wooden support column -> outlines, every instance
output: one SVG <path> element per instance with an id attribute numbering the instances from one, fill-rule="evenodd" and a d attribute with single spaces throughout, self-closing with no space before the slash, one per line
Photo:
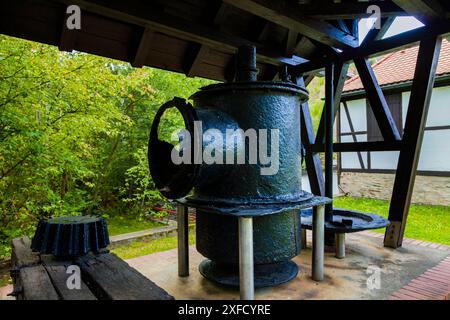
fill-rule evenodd
<path id="1" fill-rule="evenodd" d="M 308 102 L 306 102 L 301 105 L 301 140 L 306 150 L 305 160 L 307 172 L 311 190 L 312 193 L 319 196 L 325 196 L 325 186 L 322 167 L 319 153 L 315 153 L 312 151 L 312 147 L 315 141 L 315 135 Z M 305 84 L 303 77 L 296 77 L 296 85 L 304 86 Z"/>
<path id="2" fill-rule="evenodd" d="M 334 96 L 335 92 L 334 87 L 334 64 L 332 62 L 326 66 L 325 71 L 325 109 L 324 107 L 325 121 L 325 196 L 329 198 L 333 198 L 333 143 L 334 133 L 333 135 L 334 127 Z M 333 214 L 333 205 L 331 203 L 326 205 L 325 214 L 325 221 L 331 221 Z"/>
<path id="3" fill-rule="evenodd" d="M 335 65 L 334 72 L 334 104 L 336 108 L 334 108 L 333 124 L 334 126 L 334 119 L 338 112 L 338 108 L 337 108 L 340 104 L 343 89 L 346 79 L 349 67 L 349 64 L 345 63 L 342 63 Z M 325 112 L 323 112 L 321 118 L 317 132 L 317 136 L 315 140 L 316 144 L 321 144 L 324 142 L 325 124 Z"/>
<path id="4" fill-rule="evenodd" d="M 442 41 L 441 37 L 432 36 L 421 41 L 418 56 L 415 74 L 413 82 L 405 126 L 402 147 L 400 153 L 390 206 L 389 214 L 390 226 L 387 228 L 384 240 L 384 246 L 389 247 L 396 248 L 402 245 L 403 238 L 413 190 L 418 165 L 425 127 L 439 56 Z"/>
<path id="5" fill-rule="evenodd" d="M 367 58 L 355 58 L 354 61 L 360 77 L 366 91 L 366 95 L 374 114 L 381 132 L 385 141 L 400 140 L 401 138 L 381 88 L 379 85 L 369 61 Z"/>

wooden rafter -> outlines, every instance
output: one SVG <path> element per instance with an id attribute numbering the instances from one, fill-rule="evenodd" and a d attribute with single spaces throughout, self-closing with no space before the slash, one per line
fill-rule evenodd
<path id="1" fill-rule="evenodd" d="M 355 48 L 358 44 L 355 37 L 342 31 L 326 22 L 304 16 L 299 9 L 295 6 L 288 5 L 286 1 L 251 0 L 224 0 L 224 2 L 251 13 L 259 16 L 272 22 L 294 31 L 325 44 L 342 49 L 349 48 Z"/>
<path id="2" fill-rule="evenodd" d="M 298 57 L 289 58 L 285 56 L 283 51 L 254 42 L 248 39 L 226 33 L 207 25 L 192 22 L 179 17 L 175 17 L 162 11 L 157 7 L 153 7 L 147 3 L 134 0 L 130 0 L 127 2 L 118 2 L 110 3 L 104 0 L 55 0 L 68 5 L 75 4 L 80 6 L 84 10 L 124 22 L 131 23 L 182 39 L 195 42 L 206 45 L 210 47 L 220 47 L 221 49 L 230 53 L 234 53 L 239 46 L 246 45 L 254 45 L 257 49 L 258 61 L 274 65 L 283 65 L 281 64 L 295 65 L 307 61 Z"/>
<path id="3" fill-rule="evenodd" d="M 417 60 L 416 69 L 411 91 L 403 138 L 403 144 L 400 152 L 392 196 L 390 204 L 389 219 L 391 223 L 387 229 L 384 240 L 384 246 L 396 248 L 402 245 L 403 237 L 412 196 L 424 133 L 425 126 L 430 103 L 442 41 L 442 37 L 431 37 L 421 41 Z"/>
<path id="4" fill-rule="evenodd" d="M 208 55 L 209 49 L 206 45 L 194 43 L 191 47 L 191 50 L 190 54 L 187 54 L 187 58 L 185 59 L 184 66 L 185 74 L 189 77 L 195 76 L 201 64 L 203 59 Z M 210 21 L 211 25 L 215 25 L 220 23 L 223 18 L 225 17 L 227 8 L 226 4 L 222 3 L 216 6 L 216 3 L 212 3 L 204 13 L 203 15 L 205 20 Z"/>
<path id="5" fill-rule="evenodd" d="M 391 1 L 401 8 L 407 13 L 416 17 L 417 19 L 426 24 L 433 21 L 438 20 L 445 18 L 445 11 L 441 4 L 440 4 L 438 0 L 393 0 Z"/>
<path id="6" fill-rule="evenodd" d="M 367 58 L 356 58 L 354 61 L 360 77 L 366 92 L 366 96 L 369 102 L 374 114 L 381 132 L 386 141 L 395 140 L 400 140 L 401 138 L 397 127 L 394 120 L 381 88 L 379 85 L 369 61 Z"/>
<path id="7" fill-rule="evenodd" d="M 147 59 L 148 53 L 150 49 L 152 40 L 154 36 L 154 32 L 152 29 L 148 28 L 144 28 L 139 44 L 133 59 L 132 59 L 131 63 L 133 67 L 141 67 L 145 65 Z"/>
<path id="8" fill-rule="evenodd" d="M 360 1 L 362 2 L 329 2 L 325 4 L 320 1 L 312 1 L 307 4 L 300 4 L 299 8 L 304 14 L 317 19 L 326 20 L 351 19 L 358 19 L 370 16 L 370 13 L 367 12 L 367 8 L 371 3 Z M 382 17 L 397 16 L 408 15 L 400 7 L 389 1 L 384 1 L 375 3 L 380 7 Z"/>
<path id="9" fill-rule="evenodd" d="M 360 47 L 343 51 L 336 60 L 343 62 L 348 62 L 356 58 L 373 57 L 390 52 L 413 46 L 422 40 L 426 38 L 450 33 L 450 22 L 443 22 L 441 23 L 422 27 L 409 31 L 384 39 L 382 39 L 368 43 L 363 43 Z M 295 67 L 294 70 L 295 74 L 303 74 L 312 72 L 316 72 L 324 68 L 328 60 L 322 57 L 318 57 Z"/>
<path id="10" fill-rule="evenodd" d="M 382 39 L 383 37 L 392 25 L 395 19 L 395 17 L 390 17 L 388 18 L 382 18 L 380 23 L 381 27 L 380 29 L 372 28 L 368 33 L 364 39 L 362 44 L 365 44 Z"/>
<path id="11" fill-rule="evenodd" d="M 71 52 L 74 48 L 76 37 L 77 30 L 69 30 L 67 27 L 67 22 L 68 14 L 64 13 L 64 17 L 62 25 L 60 40 L 59 44 L 58 45 L 59 50 Z"/>

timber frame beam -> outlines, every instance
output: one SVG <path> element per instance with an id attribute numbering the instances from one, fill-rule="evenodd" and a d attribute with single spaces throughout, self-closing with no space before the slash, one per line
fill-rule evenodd
<path id="1" fill-rule="evenodd" d="M 396 248 L 402 245 L 403 238 L 417 171 L 426 121 L 430 103 L 441 46 L 442 38 L 437 36 L 421 40 L 416 68 L 406 120 L 402 146 L 399 157 L 389 213 L 390 226 L 387 228 L 384 240 L 384 245 L 388 247 Z"/>

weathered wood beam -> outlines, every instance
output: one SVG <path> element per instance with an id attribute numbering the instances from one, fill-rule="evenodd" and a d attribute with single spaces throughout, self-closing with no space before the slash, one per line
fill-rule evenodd
<path id="1" fill-rule="evenodd" d="M 334 79 L 335 73 L 335 66 L 333 63 L 329 63 L 325 69 L 325 104 L 324 108 L 325 140 L 324 147 L 325 145 L 325 196 L 332 199 L 333 197 L 333 152 L 335 105 L 335 83 Z M 333 217 L 333 205 L 331 203 L 326 205 L 325 214 L 325 221 L 332 221 Z"/>
<path id="2" fill-rule="evenodd" d="M 221 48 L 224 52 L 235 53 L 238 47 L 245 45 L 254 45 L 257 49 L 257 55 L 258 61 L 278 66 L 283 64 L 294 65 L 307 61 L 298 57 L 289 58 L 285 56 L 284 50 L 276 50 L 272 48 L 235 35 L 228 34 L 210 26 L 190 21 L 170 15 L 162 11 L 157 6 L 153 7 L 147 3 L 134 0 L 130 0 L 126 2 L 117 2 L 111 3 L 105 0 L 55 0 L 68 5 L 76 4 L 83 10 L 102 15 L 117 20 L 137 25 L 151 29 L 155 31 L 208 46 Z"/>
<path id="3" fill-rule="evenodd" d="M 385 140 L 385 141 L 400 140 L 401 137 L 383 93 L 368 59 L 362 58 L 356 58 L 354 61 L 360 77 L 366 92 L 366 96 L 369 102 L 374 114 L 381 132 Z"/>
<path id="4" fill-rule="evenodd" d="M 347 62 L 359 57 L 373 57 L 416 45 L 419 42 L 423 39 L 439 35 L 444 35 L 450 32 L 450 23 L 444 22 L 422 27 L 409 31 L 384 39 L 377 40 L 370 43 L 363 43 L 363 45 L 357 48 L 345 50 L 337 56 L 337 61 L 343 62 Z M 312 72 L 316 72 L 324 68 L 324 67 L 329 60 L 322 57 L 303 63 L 295 67 L 294 70 L 295 74 L 304 74 Z"/>
<path id="5" fill-rule="evenodd" d="M 286 40 L 286 55 L 288 56 L 292 56 L 294 53 L 298 42 L 297 41 L 298 33 L 292 30 L 288 30 L 288 32 Z"/>
<path id="6" fill-rule="evenodd" d="M 192 49 L 193 51 L 191 55 L 188 55 L 187 60 L 190 60 L 185 63 L 185 68 L 184 66 L 186 76 L 191 77 L 195 76 L 200 66 L 202 61 L 207 55 L 209 51 L 209 49 L 206 45 L 195 44 L 195 48 Z"/>
<path id="7" fill-rule="evenodd" d="M 148 28 L 144 28 L 139 44 L 133 59 L 132 58 L 131 65 L 134 67 L 141 67 L 145 65 L 151 45 L 152 40 L 154 36 L 154 32 L 152 29 Z"/>
<path id="8" fill-rule="evenodd" d="M 407 114 L 403 138 L 403 145 L 400 153 L 394 185 L 390 204 L 389 215 L 390 224 L 386 231 L 384 241 L 384 245 L 388 247 L 396 248 L 402 245 L 403 238 L 412 196 L 414 186 L 424 133 L 436 72 L 442 41 L 442 37 L 432 37 L 422 40 L 420 45 L 416 67 Z"/>
<path id="9" fill-rule="evenodd" d="M 187 57 L 184 63 L 185 74 L 189 77 L 193 77 L 198 70 L 201 64 L 203 59 L 207 56 L 209 52 L 209 48 L 205 45 L 196 43 L 192 45 L 191 52 L 187 53 Z M 220 24 L 225 16 L 226 16 L 227 6 L 226 4 L 222 3 L 211 2 L 203 14 L 204 19 L 208 21 L 213 25 Z"/>
<path id="10" fill-rule="evenodd" d="M 314 129 L 308 102 L 306 102 L 301 105 L 301 141 L 307 151 L 305 155 L 305 161 L 311 192 L 316 195 L 321 196 L 325 196 L 325 184 L 322 167 L 320 156 L 320 154 L 312 152 L 311 147 L 314 143 L 315 137 Z M 295 81 L 297 85 L 304 86 L 305 82 L 303 77 L 296 77 Z"/>
<path id="11" fill-rule="evenodd" d="M 317 19 L 324 20 L 354 19 L 358 19 L 368 17 L 372 14 L 367 12 L 367 9 L 371 3 L 363 2 L 343 2 L 337 3 L 329 2 L 325 4 L 320 1 L 314 1 L 303 5 L 299 4 L 299 9 L 303 14 Z M 393 3 L 389 1 L 385 1 L 381 2 L 380 1 L 373 3 L 380 7 L 382 17 L 397 16 L 408 15 L 403 10 Z"/>
<path id="12" fill-rule="evenodd" d="M 427 24 L 433 21 L 445 18 L 445 11 L 443 7 L 438 0 L 393 0 L 391 1 L 401 8 L 407 13 L 414 16 L 419 20 L 425 24 Z"/>
<path id="13" fill-rule="evenodd" d="M 343 64 L 339 64 L 335 66 L 334 85 L 335 90 L 334 97 L 334 105 L 339 106 L 340 104 L 342 93 L 347 76 L 348 71 L 349 67 L 349 64 L 345 63 Z M 321 119 L 319 125 L 315 142 L 318 143 L 324 143 L 325 131 L 325 114 L 326 113 L 322 112 Z M 335 118 L 338 112 L 338 108 L 335 108 L 333 118 Z M 333 124 L 334 126 L 334 121 Z"/>
<path id="14" fill-rule="evenodd" d="M 395 19 L 395 17 L 390 17 L 388 18 L 382 18 L 380 24 L 381 28 L 380 29 L 374 28 L 371 29 L 366 36 L 363 41 L 363 45 L 371 42 L 374 41 L 382 39 L 383 37 L 392 25 Z"/>
<path id="15" fill-rule="evenodd" d="M 58 47 L 60 49 L 58 50 L 70 52 L 74 49 L 76 37 L 77 30 L 69 30 L 67 27 L 67 22 L 68 14 L 65 13 L 62 25 L 60 40 Z"/>
<path id="16" fill-rule="evenodd" d="M 251 0 L 224 0 L 224 2 L 263 18 L 313 39 L 328 45 L 342 49 L 349 48 L 353 48 L 358 45 L 357 40 L 354 36 L 348 34 L 342 31 L 328 23 L 315 19 L 310 18 L 302 14 L 298 7 L 290 5 L 285 1 Z"/>

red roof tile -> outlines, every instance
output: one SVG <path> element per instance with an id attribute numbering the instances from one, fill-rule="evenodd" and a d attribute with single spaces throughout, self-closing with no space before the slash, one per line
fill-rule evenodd
<path id="1" fill-rule="evenodd" d="M 418 46 L 414 47 L 391 53 L 383 57 L 373 65 L 373 69 L 380 85 L 382 86 L 390 84 L 399 83 L 413 80 L 418 52 Z M 437 70 L 437 75 L 441 75 L 450 73 L 450 42 L 444 38 L 443 42 Z M 345 82 L 344 92 L 347 92 L 364 89 L 359 76 L 355 76 Z"/>

